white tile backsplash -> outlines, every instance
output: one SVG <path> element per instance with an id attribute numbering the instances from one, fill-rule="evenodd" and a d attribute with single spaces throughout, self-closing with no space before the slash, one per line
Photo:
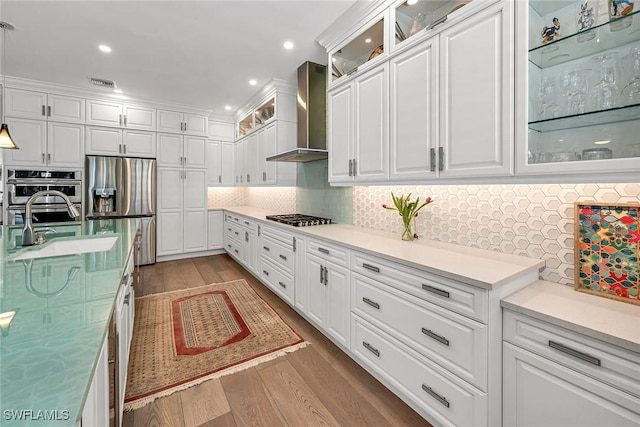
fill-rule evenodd
<path id="1" fill-rule="evenodd" d="M 296 213 L 296 187 L 246 187 L 246 205 L 286 213 Z"/>

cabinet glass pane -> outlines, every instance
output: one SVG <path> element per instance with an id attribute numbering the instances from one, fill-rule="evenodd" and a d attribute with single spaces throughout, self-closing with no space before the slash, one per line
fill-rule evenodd
<path id="1" fill-rule="evenodd" d="M 378 56 L 384 52 L 384 18 L 376 23 L 354 39 L 333 54 L 331 59 L 332 65 L 332 81 L 356 71 L 359 66 Z"/>
<path id="2" fill-rule="evenodd" d="M 471 0 L 420 0 L 410 4 L 408 1 L 401 4 L 395 9 L 395 44 L 397 45 L 401 43 L 405 40 L 419 33 L 423 30 L 428 30 L 445 21 L 450 14 L 471 2 Z"/>
<path id="3" fill-rule="evenodd" d="M 253 113 L 248 115 L 238 123 L 238 136 L 242 136 L 246 134 L 253 129 L 254 125 L 253 118 L 254 114 Z"/>
<path id="4" fill-rule="evenodd" d="M 640 157 L 640 144 L 632 129 L 640 129 L 640 17 L 628 0 L 567 0 L 554 1 L 532 0 L 529 4 L 529 156 L 528 163 L 542 163 L 576 161 L 599 161 L 611 159 Z M 621 17 L 610 17 L 617 10 Z"/>
<path id="5" fill-rule="evenodd" d="M 272 98 L 262 105 L 254 112 L 255 124 L 257 126 L 261 125 L 266 122 L 270 119 L 275 116 L 275 98 Z"/>

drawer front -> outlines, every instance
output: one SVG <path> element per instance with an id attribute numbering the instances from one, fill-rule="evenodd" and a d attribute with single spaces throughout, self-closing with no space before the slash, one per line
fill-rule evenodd
<path id="1" fill-rule="evenodd" d="M 332 245 L 322 241 L 316 240 L 309 240 L 307 248 L 307 252 L 315 255 L 325 260 L 330 261 L 338 265 L 348 267 L 349 257 L 349 252 L 347 249 Z"/>
<path id="2" fill-rule="evenodd" d="M 363 317 L 424 355 L 482 390 L 487 390 L 487 329 L 485 325 L 387 286 L 357 274 L 352 274 L 352 311 Z"/>
<path id="3" fill-rule="evenodd" d="M 352 334 L 351 349 L 360 360 L 398 388 L 404 394 L 430 415 L 443 425 L 470 426 L 481 426 L 487 424 L 487 400 L 486 395 L 416 353 L 397 340 L 381 331 L 352 313 Z"/>
<path id="4" fill-rule="evenodd" d="M 243 246 L 240 242 L 235 239 L 228 239 L 225 243 L 225 250 L 233 257 L 239 262 L 242 262 L 243 256 Z"/>
<path id="5" fill-rule="evenodd" d="M 285 246 L 285 245 L 265 235 L 262 235 L 262 245 L 260 249 L 263 258 L 268 259 L 288 273 L 293 275 L 294 263 L 294 256 L 293 249 Z"/>
<path id="6" fill-rule="evenodd" d="M 351 258 L 351 270 L 389 285 L 428 301 L 487 324 L 488 310 L 488 291 L 473 286 L 458 282 L 370 255 L 357 252 L 353 252 Z"/>
<path id="7" fill-rule="evenodd" d="M 583 373 L 634 395 L 640 397 L 640 355 L 569 330 L 507 310 L 503 310 L 503 339 L 513 344 L 531 351 L 577 371 Z"/>
<path id="8" fill-rule="evenodd" d="M 265 236 L 277 241 L 281 243 L 286 246 L 292 246 L 293 238 L 293 234 L 283 230 L 266 225 L 261 224 L 260 229 L 261 227 L 261 236 L 265 237 Z"/>
<path id="9" fill-rule="evenodd" d="M 238 223 L 242 226 L 248 229 L 252 230 L 257 233 L 258 223 L 254 220 L 244 217 L 239 216 L 237 222 L 234 218 L 234 222 Z"/>
<path id="10" fill-rule="evenodd" d="M 224 226 L 225 228 L 225 234 L 228 234 L 232 238 L 241 241 L 245 239 L 245 230 L 238 224 L 234 222 L 230 221 L 226 221 Z"/>
<path id="11" fill-rule="evenodd" d="M 292 276 L 285 273 L 271 263 L 270 259 L 263 257 L 260 275 L 262 278 L 274 292 L 280 296 L 290 305 L 294 305 L 294 289 Z"/>

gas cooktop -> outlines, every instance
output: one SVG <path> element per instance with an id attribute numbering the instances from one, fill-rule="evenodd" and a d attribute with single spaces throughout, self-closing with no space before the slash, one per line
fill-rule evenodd
<path id="1" fill-rule="evenodd" d="M 332 223 L 331 219 L 324 218 L 301 214 L 285 214 L 281 215 L 267 215 L 266 219 L 274 221 L 293 226 L 299 227 L 317 225 L 331 224 Z"/>

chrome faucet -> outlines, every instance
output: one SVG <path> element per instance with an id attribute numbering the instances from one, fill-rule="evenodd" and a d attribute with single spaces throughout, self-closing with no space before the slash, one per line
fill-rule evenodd
<path id="1" fill-rule="evenodd" d="M 38 198 L 49 195 L 61 197 L 66 202 L 69 215 L 73 218 L 79 217 L 80 213 L 72 203 L 66 194 L 56 190 L 45 190 L 34 193 L 27 202 L 25 212 L 24 226 L 22 234 L 22 246 L 30 246 L 35 244 L 35 235 L 32 218 L 32 205 Z"/>

